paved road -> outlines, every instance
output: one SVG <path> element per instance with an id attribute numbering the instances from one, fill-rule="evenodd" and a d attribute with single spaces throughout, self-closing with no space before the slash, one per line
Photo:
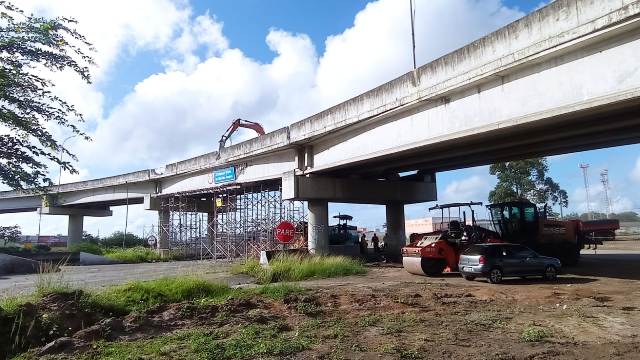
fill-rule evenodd
<path id="1" fill-rule="evenodd" d="M 225 263 L 215 263 L 208 261 L 184 261 L 176 262 L 87 266 L 65 266 L 60 272 L 46 275 L 0 275 L 0 297 L 32 292 L 37 281 L 48 281 L 64 283 L 73 287 L 94 288 L 123 283 L 134 280 L 146 280 L 168 276 L 187 275 L 192 275 L 213 281 L 236 285 L 248 283 L 251 279 L 245 276 L 232 275 L 229 271 L 230 265 Z M 583 250 L 579 266 L 563 269 L 564 276 L 577 276 L 583 278 L 635 281 L 640 280 L 640 251 L 599 249 L 595 252 L 591 250 Z M 385 279 L 379 278 L 380 274 L 374 271 L 371 276 L 376 281 L 423 281 L 418 277 L 412 276 L 402 271 L 384 272 Z M 362 281 L 361 278 L 346 277 L 338 279 L 304 282 L 308 286 L 313 286 L 315 282 L 324 285 L 327 281 L 347 285 Z M 460 280 L 458 275 L 451 274 L 437 279 Z"/>
<path id="2" fill-rule="evenodd" d="M 223 263 L 216 263 L 205 261 L 183 261 L 173 262 L 85 266 L 64 266 L 60 272 L 42 275 L 33 274 L 25 275 L 0 275 L 0 296 L 8 296 L 26 293 L 33 291 L 38 281 L 50 281 L 56 283 L 68 284 L 73 287 L 90 288 L 96 288 L 108 285 L 119 284 L 134 280 L 148 280 L 167 276 L 188 275 L 194 275 L 210 280 L 235 285 L 249 282 L 249 278 L 244 276 L 232 275 L 229 272 L 230 265 Z"/>

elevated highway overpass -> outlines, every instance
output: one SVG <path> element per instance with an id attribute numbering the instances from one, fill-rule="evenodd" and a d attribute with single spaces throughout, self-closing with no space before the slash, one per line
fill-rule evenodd
<path id="1" fill-rule="evenodd" d="M 468 45 L 365 93 L 305 119 L 262 136 L 210 153 L 155 169 L 54 187 L 46 204 L 40 196 L 18 192 L 0 192 L 0 213 L 37 210 L 46 213 L 69 214 L 76 223 L 71 239 L 78 239 L 77 224 L 84 209 L 88 216 L 109 216 L 109 207 L 143 202 L 148 210 L 157 210 L 157 197 L 214 192 L 218 189 L 274 181 L 281 183 L 283 199 L 307 200 L 310 213 L 309 247 L 322 252 L 327 242 L 327 202 L 348 202 L 387 204 L 388 243 L 397 250 L 405 238 L 403 204 L 436 200 L 435 173 L 442 171 L 534 156 L 549 155 L 635 143 L 640 139 L 640 0 L 559 0 Z M 233 171 L 232 180 L 216 181 L 216 172 Z M 402 177 L 398 174 L 418 170 L 415 175 Z"/>

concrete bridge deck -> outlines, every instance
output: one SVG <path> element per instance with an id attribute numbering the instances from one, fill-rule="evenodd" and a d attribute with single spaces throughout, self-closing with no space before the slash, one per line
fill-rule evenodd
<path id="1" fill-rule="evenodd" d="M 563 153 L 639 142 L 640 135 L 640 65 L 637 60 L 640 49 L 640 0 L 559 0 L 468 45 L 352 99 L 276 131 L 226 148 L 165 166 L 160 170 L 146 170 L 118 176 L 62 185 L 51 190 L 58 194 L 55 205 L 64 208 L 92 208 L 104 210 L 124 203 L 144 203 L 153 210 L 151 197 L 197 191 L 214 191 L 229 184 L 215 182 L 213 171 L 232 166 L 235 173 L 233 184 L 247 184 L 281 178 L 286 198 L 310 200 L 310 209 L 316 209 L 324 217 L 327 201 L 389 203 L 393 213 L 401 210 L 397 204 L 435 200 L 435 172 L 525 157 Z M 39 196 L 17 192 L 1 192 L 0 212 L 32 211 L 43 206 Z M 399 178 L 398 172 L 418 170 L 418 176 Z M 405 237 L 399 222 L 391 236 Z M 404 214 L 388 214 L 388 220 L 400 220 Z M 406 183 L 414 190 L 401 193 Z"/>

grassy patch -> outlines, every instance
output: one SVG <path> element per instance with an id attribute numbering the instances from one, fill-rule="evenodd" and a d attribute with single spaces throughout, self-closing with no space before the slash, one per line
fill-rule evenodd
<path id="1" fill-rule="evenodd" d="M 523 331 L 521 335 L 521 339 L 527 342 L 538 342 L 542 341 L 551 336 L 550 330 L 544 327 L 540 326 L 532 325 L 528 325 Z"/>
<path id="2" fill-rule="evenodd" d="M 378 314 L 366 314 L 358 320 L 358 325 L 361 327 L 368 327 L 373 326 L 377 324 L 382 320 L 382 316 Z"/>
<path id="3" fill-rule="evenodd" d="M 68 247 L 68 251 L 73 252 L 83 252 L 96 255 L 103 255 L 105 251 L 103 247 L 98 244 L 85 241 L 84 241 L 71 245 Z"/>
<path id="4" fill-rule="evenodd" d="M 243 264 L 234 266 L 232 272 L 246 274 L 255 277 L 259 283 L 265 284 L 286 281 L 299 281 L 312 278 L 326 278 L 366 273 L 366 268 L 359 261 L 343 256 L 306 256 L 283 254 L 271 260 L 267 268 L 263 267 L 255 260 L 250 260 Z"/>
<path id="5" fill-rule="evenodd" d="M 125 249 L 117 248 L 112 248 L 106 249 L 104 255 L 108 258 L 118 261 L 126 263 L 140 263 L 147 262 L 168 261 L 172 258 L 164 257 L 166 258 L 161 257 L 159 253 L 152 249 L 140 246 L 136 247 L 126 248 Z"/>
<path id="6" fill-rule="evenodd" d="M 177 277 L 173 278 L 164 278 L 148 281 L 136 281 L 125 284 L 112 287 L 106 289 L 95 293 L 91 297 L 93 302 L 103 307 L 111 307 L 120 312 L 128 312 L 142 310 L 159 304 L 174 303 L 185 301 L 208 300 L 223 300 L 232 295 L 233 290 L 226 285 L 213 283 L 200 279 L 185 277 Z"/>
<path id="7" fill-rule="evenodd" d="M 232 332 L 224 333 L 220 331 L 199 329 L 181 331 L 147 340 L 108 343 L 104 342 L 97 342 L 94 350 L 84 355 L 81 359 L 156 359 L 164 358 L 181 359 L 251 359 L 267 357 L 284 357 L 307 349 L 312 343 L 312 338 L 296 332 L 292 332 L 278 324 L 272 325 L 249 325 L 241 326 Z"/>
<path id="8" fill-rule="evenodd" d="M 269 284 L 256 288 L 256 293 L 265 297 L 276 300 L 280 300 L 284 299 L 287 295 L 294 294 L 300 294 L 304 292 L 304 289 L 297 285 L 284 283 L 280 283 L 278 284 Z"/>

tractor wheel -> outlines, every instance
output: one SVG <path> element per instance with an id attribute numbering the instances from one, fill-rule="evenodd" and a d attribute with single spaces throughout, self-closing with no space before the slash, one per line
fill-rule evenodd
<path id="1" fill-rule="evenodd" d="M 490 270 L 488 278 L 489 282 L 493 284 L 497 284 L 501 282 L 502 282 L 503 277 L 503 273 L 501 269 L 497 268 L 494 268 Z"/>
<path id="2" fill-rule="evenodd" d="M 546 280 L 555 280 L 557 277 L 557 269 L 553 266 L 550 265 L 546 267 L 545 270 L 543 277 Z"/>
<path id="3" fill-rule="evenodd" d="M 446 267 L 446 263 L 444 259 L 440 259 L 422 258 L 421 262 L 421 266 L 424 273 L 428 276 L 434 276 L 441 275 L 445 268 Z"/>

